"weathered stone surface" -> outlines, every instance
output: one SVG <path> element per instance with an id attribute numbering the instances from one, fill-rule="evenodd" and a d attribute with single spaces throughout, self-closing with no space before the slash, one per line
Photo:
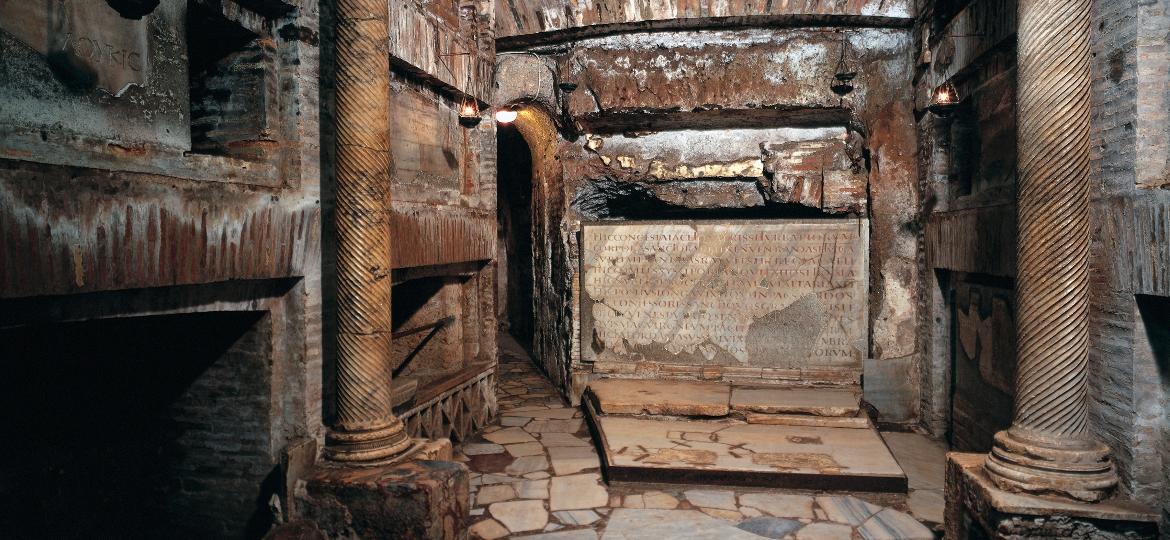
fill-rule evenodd
<path id="1" fill-rule="evenodd" d="M 844 128 L 822 128 L 820 139 L 762 143 L 764 169 L 768 176 L 762 183 L 766 199 L 775 202 L 800 204 L 833 212 L 847 212 L 864 213 L 866 209 L 868 180 L 859 146 Z"/>
<path id="2" fill-rule="evenodd" d="M 732 409 L 764 413 L 781 413 L 836 417 L 853 416 L 860 411 L 860 394 L 854 389 L 759 387 L 743 387 L 737 386 L 732 389 L 731 404 Z"/>
<path id="3" fill-rule="evenodd" d="M 498 444 L 511 444 L 531 442 L 535 442 L 537 440 L 527 432 L 519 428 L 511 427 L 484 434 L 483 437 L 488 440 Z"/>
<path id="4" fill-rule="evenodd" d="M 660 491 L 651 491 L 643 494 L 643 503 L 645 508 L 652 509 L 675 509 L 679 504 L 678 499 L 671 495 Z"/>
<path id="5" fill-rule="evenodd" d="M 759 536 L 739 529 L 727 521 L 711 517 L 694 510 L 660 510 L 619 508 L 613 511 L 603 536 L 603 540 L 643 540 L 651 538 L 682 540 L 708 540 L 715 538 L 722 540 L 759 540 Z"/>
<path id="6" fill-rule="evenodd" d="M 495 519 L 499 521 L 512 533 L 540 530 L 548 524 L 548 514 L 544 508 L 543 502 L 538 500 L 525 500 L 523 501 L 501 502 L 490 505 L 488 510 Z"/>
<path id="7" fill-rule="evenodd" d="M 582 325 L 582 358 L 595 361 L 637 360 L 666 363 L 837 371 L 858 371 L 866 350 L 867 306 L 866 223 L 853 220 L 789 221 L 754 222 L 586 225 L 583 232 Z"/>
<path id="8" fill-rule="evenodd" d="M 511 475 L 521 475 L 547 469 L 549 465 L 546 456 L 542 454 L 540 455 L 521 457 L 516 459 L 509 465 L 505 468 L 505 472 Z"/>
<path id="9" fill-rule="evenodd" d="M 608 503 L 609 498 L 607 489 L 601 484 L 600 475 L 595 473 L 577 475 L 552 477 L 550 488 L 550 510 L 556 511 L 561 510 L 588 509 L 604 506 Z"/>
<path id="10" fill-rule="evenodd" d="M 779 517 L 802 519 L 814 519 L 812 496 L 775 493 L 749 493 L 739 496 L 739 503 L 744 506 L 758 509 L 772 516 Z"/>
<path id="11" fill-rule="evenodd" d="M 591 446 L 590 442 L 568 433 L 552 432 L 542 432 L 540 435 L 540 441 L 544 446 L 549 448 L 556 447 L 585 446 Z"/>
<path id="12" fill-rule="evenodd" d="M 495 540 L 506 537 L 509 533 L 508 529 L 494 519 L 486 519 L 475 524 L 468 529 L 472 539 Z"/>
<path id="13" fill-rule="evenodd" d="M 795 520 L 770 517 L 759 517 L 742 521 L 737 527 L 742 530 L 767 538 L 776 539 L 783 539 L 789 534 L 804 526 L 804 524 Z"/>
<path id="14" fill-rule="evenodd" d="M 522 538 L 532 540 L 598 540 L 597 532 L 590 529 L 576 529 L 574 530 L 562 531 L 526 536 Z"/>
<path id="15" fill-rule="evenodd" d="M 796 532 L 796 540 L 852 540 L 853 536 L 853 528 L 847 525 L 821 522 L 818 522 L 807 525 Z"/>
<path id="16" fill-rule="evenodd" d="M 885 432 L 882 436 L 895 458 L 906 472 L 910 488 L 921 490 L 941 490 L 944 486 L 946 455 L 946 447 L 942 442 L 934 440 L 927 436 L 915 433 Z"/>
<path id="17" fill-rule="evenodd" d="M 507 445 L 505 447 L 508 453 L 514 457 L 518 457 L 531 456 L 543 454 L 544 448 L 539 442 L 530 442 L 528 443 L 522 443 Z"/>
<path id="18" fill-rule="evenodd" d="M 527 425 L 523 428 L 530 433 L 574 433 L 580 430 L 582 423 L 581 419 L 577 418 L 571 418 L 569 419 L 557 419 L 535 420 Z"/>
<path id="19" fill-rule="evenodd" d="M 866 540 L 934 540 L 934 535 L 932 531 L 907 514 L 888 508 L 873 515 L 856 530 Z"/>
<path id="20" fill-rule="evenodd" d="M 1156 511 L 1135 502 L 1119 498 L 1092 504 L 1001 491 L 989 478 L 984 468 L 986 454 L 952 452 L 947 455 L 945 527 L 947 539 L 966 540 L 973 538 L 1020 538 L 1037 537 L 1060 538 L 1107 538 L 1112 536 L 1146 540 L 1159 538 L 1157 526 L 1160 517 Z M 964 529 L 965 523 L 970 523 L 975 530 Z"/>
<path id="21" fill-rule="evenodd" d="M 543 479 L 535 479 L 518 482 L 514 485 L 516 491 L 519 498 L 528 499 L 549 499 L 549 480 L 545 478 Z"/>
<path id="22" fill-rule="evenodd" d="M 451 462 L 419 460 L 382 468 L 335 468 L 319 467 L 306 478 L 302 487 L 296 490 L 298 512 L 329 537 L 358 536 L 370 538 L 419 538 L 456 539 L 467 526 L 465 521 L 470 509 L 468 471 L 463 465 Z"/>
<path id="23" fill-rule="evenodd" d="M 746 422 L 754 424 L 804 426 L 817 427 L 829 427 L 853 429 L 867 429 L 873 426 L 868 417 L 834 417 L 788 414 L 776 414 L 750 413 L 744 415 Z"/>
<path id="24" fill-rule="evenodd" d="M 835 522 L 856 526 L 860 525 L 875 513 L 879 512 L 882 508 L 851 496 L 822 496 L 816 498 L 817 504 L 824 513 L 824 519 Z"/>
<path id="25" fill-rule="evenodd" d="M 737 510 L 736 500 L 734 492 L 722 490 L 686 490 L 684 494 L 688 502 L 697 507 L 713 508 L 731 510 Z"/>
<path id="26" fill-rule="evenodd" d="M 600 519 L 600 516 L 595 512 L 591 510 L 566 510 L 553 512 L 552 516 L 564 524 L 577 526 L 582 525 L 589 525 Z"/>
<path id="27" fill-rule="evenodd" d="M 475 493 L 475 506 L 483 506 L 516 498 L 517 494 L 511 485 L 503 484 L 492 485 L 484 486 Z"/>
<path id="28" fill-rule="evenodd" d="M 729 412 L 730 384 L 684 381 L 615 379 L 611 378 L 593 381 L 589 387 L 596 399 L 601 412 L 607 414 L 644 414 L 725 417 Z"/>
<path id="29" fill-rule="evenodd" d="M 591 447 L 579 446 L 549 448 L 548 452 L 555 474 L 561 476 L 572 474 L 588 469 L 600 467 L 599 457 Z"/>

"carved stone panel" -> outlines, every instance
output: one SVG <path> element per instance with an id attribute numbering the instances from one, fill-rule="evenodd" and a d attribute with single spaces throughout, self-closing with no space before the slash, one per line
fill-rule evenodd
<path id="1" fill-rule="evenodd" d="M 866 352 L 868 223 L 857 220 L 776 220 L 719 222 L 634 222 L 584 225 L 582 236 L 582 359 L 587 362 L 649 363 L 738 368 L 772 368 L 790 370 L 859 370 Z"/>

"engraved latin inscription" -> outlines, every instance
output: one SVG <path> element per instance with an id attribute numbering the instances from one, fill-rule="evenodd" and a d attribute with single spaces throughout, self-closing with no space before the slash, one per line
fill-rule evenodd
<path id="1" fill-rule="evenodd" d="M 583 358 L 588 361 L 652 361 L 668 363 L 785 368 L 859 368 L 865 350 L 866 320 L 866 225 L 855 220 L 824 220 L 820 221 L 589 225 L 583 228 Z"/>

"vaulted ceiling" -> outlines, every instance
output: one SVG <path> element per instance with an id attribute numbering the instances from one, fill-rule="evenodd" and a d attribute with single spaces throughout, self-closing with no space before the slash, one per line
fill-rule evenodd
<path id="1" fill-rule="evenodd" d="M 695 26 L 698 21 L 755 18 L 763 22 L 771 18 L 795 17 L 909 19 L 913 12 L 913 0 L 496 0 L 496 36 L 506 41 L 516 41 L 528 36 L 565 31 L 580 31 L 588 27 L 603 27 L 617 25 L 633 25 L 652 27 L 675 21 L 680 27 Z"/>

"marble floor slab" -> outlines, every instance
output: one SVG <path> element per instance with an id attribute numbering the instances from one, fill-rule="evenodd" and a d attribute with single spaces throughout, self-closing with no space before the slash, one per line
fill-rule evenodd
<path id="1" fill-rule="evenodd" d="M 876 431 L 869 429 L 852 429 L 798 426 L 749 424 L 730 421 L 710 422 L 604 416 L 595 419 L 606 445 L 604 466 L 613 477 L 633 481 L 706 481 L 719 484 L 740 485 L 765 485 L 773 487 L 850 489 L 862 491 L 905 491 L 906 477 Z"/>

